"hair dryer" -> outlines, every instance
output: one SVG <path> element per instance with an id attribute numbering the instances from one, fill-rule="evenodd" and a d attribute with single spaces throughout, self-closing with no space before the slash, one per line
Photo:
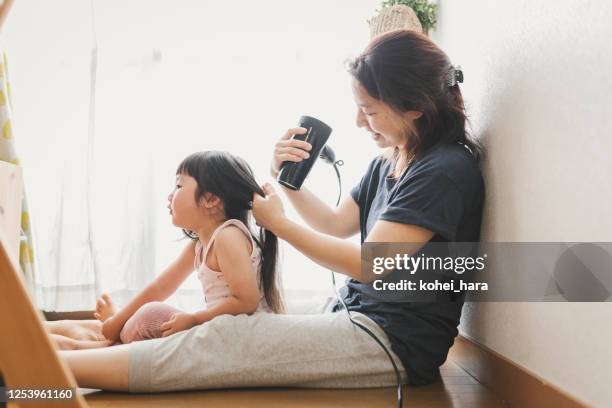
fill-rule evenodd
<path id="1" fill-rule="evenodd" d="M 295 134 L 292 139 L 302 140 L 311 144 L 312 148 L 310 152 L 310 157 L 299 162 L 293 162 L 287 161 L 282 164 L 277 180 L 281 184 L 293 190 L 299 190 L 314 164 L 317 159 L 323 150 L 332 130 L 327 124 L 315 118 L 308 116 L 302 116 L 299 121 L 299 126 L 307 129 L 307 133 L 301 135 Z M 322 157 L 328 161 L 334 158 L 334 155 L 330 148 L 326 148 Z"/>

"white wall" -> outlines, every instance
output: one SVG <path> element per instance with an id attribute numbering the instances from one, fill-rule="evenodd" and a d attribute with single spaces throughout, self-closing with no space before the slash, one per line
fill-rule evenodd
<path id="1" fill-rule="evenodd" d="M 612 50 L 610 45 L 612 1 L 542 1 L 525 0 L 509 1 L 466 0 L 460 1 L 440 1 L 439 30 L 431 35 L 447 52 L 455 64 L 463 65 L 466 80 L 462 87 L 469 106 L 474 132 L 482 138 L 488 151 L 488 158 L 484 166 L 487 191 L 483 239 L 487 241 L 612 241 L 612 159 Z M 464 333 L 587 403 L 600 407 L 612 406 L 611 368 L 612 364 L 612 305 L 608 303 L 487 303 L 483 304 L 466 304 L 461 329 Z"/>

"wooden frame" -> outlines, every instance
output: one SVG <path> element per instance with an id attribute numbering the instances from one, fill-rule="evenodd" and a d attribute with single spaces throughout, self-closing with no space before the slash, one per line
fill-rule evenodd
<path id="1" fill-rule="evenodd" d="M 9 194 L 0 194 L 0 206 L 4 211 L 0 226 L 0 320 L 2 324 L 2 334 L 0 338 L 0 372 L 3 378 L 4 386 L 8 388 L 53 388 L 61 389 L 72 388 L 75 392 L 75 398 L 63 402 L 61 406 L 70 407 L 87 407 L 85 399 L 76 393 L 77 384 L 70 370 L 60 358 L 42 324 L 39 311 L 33 306 L 24 283 L 18 262 L 18 244 L 16 252 L 14 243 L 15 237 L 5 233 L 6 226 L 15 225 L 15 216 L 19 226 L 20 220 L 21 208 L 13 205 L 16 200 L 21 203 L 22 188 L 21 173 L 18 167 L 3 162 L 0 174 L 0 188 Z M 23 403 L 9 403 L 10 407 L 32 407 L 31 401 Z M 57 406 L 49 401 L 48 405 Z M 17 231 L 17 243 L 19 235 Z M 12 229 L 11 235 L 15 233 Z"/>

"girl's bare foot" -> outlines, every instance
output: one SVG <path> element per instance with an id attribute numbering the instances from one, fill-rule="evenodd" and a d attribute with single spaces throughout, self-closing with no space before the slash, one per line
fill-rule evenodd
<path id="1" fill-rule="evenodd" d="M 94 317 L 102 322 L 106 321 L 108 319 L 114 315 L 116 311 L 114 304 L 110 297 L 107 293 L 103 293 L 96 301 L 96 312 L 94 313 Z"/>

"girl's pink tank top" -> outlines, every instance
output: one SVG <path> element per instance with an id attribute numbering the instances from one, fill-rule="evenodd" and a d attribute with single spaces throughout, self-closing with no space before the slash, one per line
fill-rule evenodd
<path id="1" fill-rule="evenodd" d="M 247 226 L 241 221 L 237 219 L 229 219 L 215 229 L 208 243 L 204 249 L 200 241 L 197 241 L 195 251 L 195 268 L 198 278 L 201 283 L 206 302 L 207 308 L 213 307 L 231 294 L 229 286 L 222 272 L 215 271 L 207 267 L 206 262 L 206 258 L 210 248 L 220 230 L 229 225 L 234 225 L 240 228 L 247 236 L 251 241 L 252 246 L 251 259 L 252 269 L 256 277 L 260 295 L 260 301 L 256 312 L 272 312 L 266 301 L 261 287 L 260 280 L 261 250 L 255 242 Z M 203 251 L 203 256 L 200 256 Z"/>

